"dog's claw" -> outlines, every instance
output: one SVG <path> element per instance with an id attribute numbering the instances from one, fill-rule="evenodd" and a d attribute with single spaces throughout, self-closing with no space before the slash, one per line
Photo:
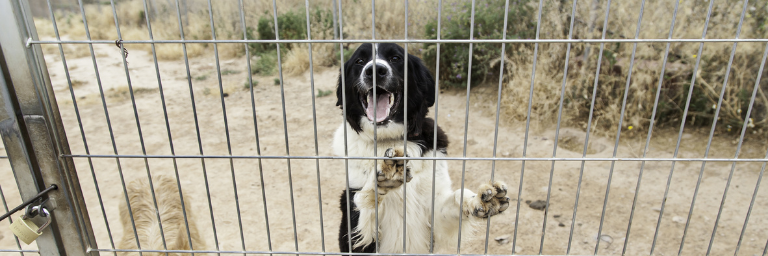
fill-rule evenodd
<path id="1" fill-rule="evenodd" d="M 480 218 L 485 218 L 502 213 L 504 211 L 509 208 L 509 204 L 510 198 L 506 196 L 507 194 L 507 187 L 503 182 L 498 181 L 481 185 L 478 191 L 482 191 L 479 197 L 472 198 L 470 204 L 474 204 L 474 210 L 470 213 L 474 216 Z"/>
<path id="2" fill-rule="evenodd" d="M 482 208 L 477 208 L 479 209 L 475 209 L 474 215 L 478 217 L 485 217 L 486 213 L 484 209 Z"/>
<path id="3" fill-rule="evenodd" d="M 510 204 L 509 205 L 510 198 L 508 197 L 504 197 L 500 202 L 499 212 L 503 212 L 504 211 L 508 208 Z"/>
<path id="4" fill-rule="evenodd" d="M 500 186 L 495 186 L 496 190 L 496 197 L 498 198 L 502 198 L 506 196 L 507 192 L 507 188 L 505 184 L 502 183 L 498 185 Z"/>
<path id="5" fill-rule="evenodd" d="M 381 163 L 377 172 L 377 180 L 380 194 L 386 194 L 390 190 L 400 187 L 403 183 L 411 181 L 413 177 L 412 176 L 408 167 L 407 169 L 407 161 L 398 159 L 386 159 L 381 161 Z M 384 153 L 384 157 L 391 158 L 404 156 L 402 149 L 389 148 Z"/>
<path id="6" fill-rule="evenodd" d="M 491 189 L 487 189 L 482 195 L 482 199 L 484 202 L 488 202 L 488 201 L 492 200 L 492 199 L 494 195 L 492 190 Z"/>
<path id="7" fill-rule="evenodd" d="M 386 150 L 384 154 L 385 157 L 392 158 L 394 155 L 394 149 L 392 148 L 390 148 Z"/>

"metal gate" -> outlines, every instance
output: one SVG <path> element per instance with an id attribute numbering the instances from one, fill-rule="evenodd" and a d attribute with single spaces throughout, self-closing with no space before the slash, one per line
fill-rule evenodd
<path id="1" fill-rule="evenodd" d="M 736 45 L 739 43 L 768 44 L 768 38 L 739 38 L 742 23 L 747 12 L 747 4 L 744 3 L 735 37 L 726 39 L 706 39 L 706 25 L 701 39 L 672 39 L 671 27 L 668 39 L 643 39 L 638 37 L 640 29 L 638 20 L 638 31 L 634 38 L 606 39 L 607 29 L 601 31 L 602 39 L 539 39 L 539 23 L 537 23 L 535 39 L 506 39 L 506 30 L 504 31 L 504 39 L 440 39 L 440 34 L 437 34 L 437 39 L 376 39 L 374 35 L 371 39 L 344 39 L 344 32 L 332 40 L 307 39 L 305 40 L 280 39 L 277 24 L 276 3 L 273 1 L 276 40 L 254 40 L 255 39 L 227 40 L 217 39 L 214 31 L 212 40 L 184 39 L 184 30 L 180 30 L 181 40 L 156 40 L 152 38 L 152 30 L 147 1 L 143 1 L 150 40 L 124 40 L 120 34 L 120 23 L 117 21 L 117 13 L 114 0 L 109 7 L 103 7 L 115 14 L 115 26 L 118 32 L 117 41 L 91 39 L 85 14 L 81 14 L 86 27 L 87 40 L 66 40 L 59 37 L 50 0 L 47 1 L 48 9 L 56 32 L 56 40 L 41 40 L 38 36 L 28 0 L 0 0 L 0 100 L 4 104 L 0 110 L 0 129 L 8 159 L 12 168 L 19 195 L 25 200 L 32 198 L 40 192 L 55 184 L 59 188 L 47 194 L 47 204 L 53 213 L 53 224 L 35 242 L 39 249 L 23 246 L 16 240 L 16 248 L 0 248 L 0 253 L 18 253 L 23 256 L 25 253 L 38 253 L 42 255 L 92 255 L 121 253 L 305 254 L 305 255 L 331 255 L 340 254 L 333 249 L 326 250 L 326 236 L 333 237 L 333 232 L 325 232 L 323 221 L 323 198 L 328 196 L 321 189 L 321 160 L 385 159 L 383 157 L 337 157 L 324 155 L 318 149 L 318 121 L 315 115 L 315 78 L 310 75 L 309 82 L 312 90 L 312 125 L 314 126 L 314 155 L 291 155 L 289 149 L 285 93 L 282 67 L 278 64 L 279 78 L 274 81 L 279 86 L 282 111 L 278 119 L 282 120 L 286 155 L 263 155 L 259 145 L 259 127 L 255 116 L 258 103 L 254 100 L 254 78 L 250 76 L 246 85 L 249 89 L 251 105 L 246 110 L 253 111 L 253 126 L 256 129 L 255 139 L 258 155 L 233 155 L 233 143 L 230 138 L 230 130 L 233 129 L 227 118 L 227 107 L 223 98 L 230 96 L 222 89 L 222 70 L 218 50 L 215 50 L 215 74 L 218 77 L 224 130 L 226 131 L 226 142 L 221 141 L 218 144 L 226 144 L 227 153 L 218 155 L 205 154 L 203 151 L 203 139 L 201 139 L 200 126 L 207 125 L 198 123 L 197 112 L 193 115 L 197 142 L 192 153 L 176 154 L 183 145 L 174 149 L 165 95 L 163 93 L 160 70 L 155 49 L 156 44 L 183 44 L 186 77 L 191 95 L 191 107 L 196 110 L 189 58 L 187 58 L 187 44 L 277 44 L 277 60 L 280 64 L 280 45 L 289 43 L 308 43 L 310 60 L 309 69 L 312 70 L 312 44 L 339 44 L 342 63 L 344 59 L 343 43 L 383 43 L 385 42 L 406 44 L 436 43 L 439 55 L 441 44 L 470 44 L 469 55 L 472 56 L 472 45 L 481 43 L 535 44 L 532 76 L 530 81 L 530 95 L 528 97 L 525 137 L 521 156 L 496 157 L 500 102 L 495 105 L 496 114 L 492 157 L 467 157 L 466 150 L 461 157 L 438 158 L 455 162 L 490 161 L 495 169 L 497 161 L 520 163 L 519 186 L 509 189 L 518 196 L 515 209 L 510 206 L 509 211 L 517 213 L 514 219 L 515 228 L 520 221 L 521 201 L 523 201 L 523 179 L 526 172 L 526 163 L 552 162 L 546 192 L 546 204 L 543 211 L 544 221 L 541 226 L 540 240 L 536 239 L 537 251 L 541 255 L 545 245 L 545 236 L 548 231 L 547 221 L 553 219 L 548 214 L 556 162 L 581 162 L 568 239 L 568 254 L 570 254 L 586 162 L 604 162 L 612 164 L 605 186 L 604 202 L 599 216 L 599 226 L 594 243 L 594 255 L 599 253 L 601 241 L 610 244 L 614 241 L 604 238 L 603 226 L 611 190 L 611 178 L 614 176 L 614 163 L 640 163 L 640 172 L 637 179 L 637 185 L 633 189 L 634 199 L 629 210 L 629 220 L 621 254 L 626 253 L 645 163 L 671 163 L 671 169 L 666 179 L 663 199 L 658 210 L 658 220 L 655 227 L 650 253 L 653 255 L 675 169 L 675 163 L 701 163 L 701 171 L 695 186 L 690 212 L 685 222 L 685 229 L 677 253 L 681 255 L 706 163 L 731 163 L 729 174 L 717 212 L 707 254 L 710 254 L 726 201 L 726 198 L 737 163 L 756 163 L 761 165 L 742 227 L 741 226 L 734 254 L 738 255 L 760 187 L 760 182 L 766 167 L 767 158 L 739 158 L 748 122 L 736 128 L 741 130 L 734 158 L 711 158 L 708 154 L 714 136 L 717 118 L 709 133 L 705 157 L 678 157 L 685 119 L 681 122 L 673 157 L 654 157 L 645 155 L 650 143 L 662 81 L 659 80 L 659 90 L 656 91 L 656 101 L 653 107 L 655 116 L 651 118 L 643 155 L 634 157 L 617 157 L 621 129 L 618 129 L 611 156 L 593 157 L 586 154 L 590 139 L 590 130 L 592 127 L 592 110 L 595 104 L 598 80 L 595 79 L 591 98 L 591 107 L 586 132 L 583 155 L 579 157 L 556 156 L 561 117 L 558 115 L 552 157 L 528 157 L 525 150 L 529 147 L 529 127 L 531 122 L 534 80 L 536 79 L 536 58 L 540 43 L 567 44 L 570 57 L 571 44 L 600 43 L 598 67 L 604 55 L 604 46 L 607 43 L 634 43 L 635 49 L 639 43 L 666 43 L 666 50 L 662 67 L 662 76 L 667 65 L 670 43 L 700 43 L 699 54 L 696 58 L 694 74 L 698 68 L 704 43 L 733 43 L 733 51 L 728 62 L 728 70 L 716 108 L 715 117 L 720 113 L 724 93 L 728 82 L 730 67 L 733 62 Z M 115 246 L 105 207 L 111 198 L 103 199 L 100 192 L 93 161 L 116 160 L 122 191 L 126 191 L 121 161 L 144 160 L 137 165 L 146 168 L 146 174 L 151 180 L 150 162 L 156 159 L 172 160 L 177 184 L 181 188 L 179 167 L 177 161 L 193 160 L 201 162 L 209 208 L 205 209 L 209 213 L 212 233 L 207 230 L 201 232 L 213 236 L 215 249 L 169 250 L 169 249 L 126 249 Z M 101 91 L 101 101 L 103 104 L 111 141 L 112 154 L 90 153 L 73 86 L 62 45 L 88 45 L 94 68 L 97 69 L 93 45 L 116 44 L 120 51 L 126 53 L 121 56 L 122 62 L 117 64 L 123 69 L 127 78 L 127 95 L 130 97 L 139 142 L 134 141 L 134 146 L 140 146 L 141 152 L 136 154 L 119 154 L 103 91 Z M 143 134 L 134 94 L 136 85 L 132 84 L 125 46 L 129 44 L 151 44 L 154 68 L 160 88 L 159 89 L 170 151 L 160 153 L 147 152 L 145 145 L 156 141 L 144 140 L 152 134 Z M 301 223 L 297 224 L 297 213 L 294 205 L 294 188 L 291 164 L 299 161 L 313 161 L 316 166 L 317 188 L 317 213 L 319 213 L 320 238 L 322 240 L 322 250 L 299 250 Z M 293 229 L 286 233 L 292 233 L 295 251 L 274 249 L 275 244 L 281 243 L 283 238 L 269 234 L 274 222 L 269 222 L 267 197 L 261 161 L 286 160 L 292 225 L 289 226 Z M 242 246 L 227 247 L 229 241 L 219 241 L 216 225 L 218 222 L 214 220 L 214 210 L 211 193 L 209 190 L 209 179 L 213 179 L 206 174 L 206 167 L 217 166 L 217 161 L 224 161 L 225 168 L 231 171 L 231 181 L 234 193 L 237 224 L 240 227 L 232 230 L 240 230 L 235 243 L 241 243 Z M 41 45 L 58 45 L 86 154 L 75 154 L 70 152 L 70 144 L 52 85 Z M 241 213 L 241 200 L 245 205 L 242 192 L 237 188 L 245 185 L 235 179 L 237 161 L 251 161 L 247 163 L 257 167 L 260 176 L 260 184 L 250 184 L 263 205 L 263 229 L 266 231 L 266 246 L 246 248 L 247 226 L 244 228 L 243 220 L 262 223 L 262 220 L 254 221 L 250 216 L 242 217 L 250 213 Z M 106 227 L 97 226 L 96 229 L 105 229 L 109 239 L 98 244 L 95 230 L 95 222 L 90 218 L 99 214 L 89 215 L 74 159 L 86 160 L 94 181 L 95 193 L 98 194 L 98 202 Z M 762 53 L 759 71 L 755 74 L 757 83 L 753 92 L 747 92 L 747 97 L 751 99 L 746 114 L 748 118 L 753 110 L 752 103 L 755 101 L 768 53 L 768 45 Z M 470 85 L 467 86 L 466 102 L 468 103 L 464 115 L 464 149 L 468 145 L 467 134 L 468 134 L 470 107 Z M 342 10 L 342 1 L 332 3 L 334 32 L 345 23 L 335 11 Z M 8 187 L 0 188 L 0 197 L 6 212 L 13 204 L 7 201 L 3 191 L 8 191 Z M 511 245 L 511 254 L 517 253 L 518 232 L 516 228 Z M 487 254 L 491 221 L 487 222 L 485 238 L 485 254 Z M 242 0 L 238 2 L 243 27 L 243 38 L 246 38 Z M 502 78 L 499 79 L 498 102 L 502 101 Z M 619 125 L 624 120 L 624 108 L 628 102 L 625 95 Z M 175 12 L 180 14 L 182 7 L 178 0 L 175 1 Z M 402 159 L 437 160 L 437 157 L 411 158 L 410 156 Z M 309 28 L 309 1 L 306 2 L 307 27 Z M 470 28 L 474 28 L 474 0 L 472 1 L 472 19 Z M 247 66 L 251 70 L 250 56 L 246 45 Z M 541 20 L 542 1 L 539 1 L 538 19 Z M 633 48 L 630 71 L 635 62 L 635 52 Z M 81 12 L 84 12 L 82 0 L 77 1 Z M 562 113 L 563 101 L 561 97 L 558 114 Z M 504 58 L 501 58 L 500 70 L 504 70 Z M 442 0 L 438 9 L 438 17 L 441 17 Z M 462 254 L 460 241 L 456 254 Z M 629 90 L 630 79 L 627 78 L 626 89 Z M 678 15 L 677 4 L 672 15 Z M 570 29 L 573 30 L 574 19 L 571 19 Z M 765 245 L 762 253 L 764 256 L 768 249 Z M 707 14 L 708 21 L 712 6 L 711 4 Z M 564 92 L 566 87 L 565 77 L 562 86 Z M 639 10 L 639 19 L 642 19 L 642 8 Z M 213 28 L 213 14 L 211 14 L 210 23 Z M 687 117 L 689 105 L 684 106 Z M 118 197 L 115 201 L 128 201 Z M 102 80 L 97 77 L 100 89 Z M 464 177 L 465 167 L 462 167 L 462 177 Z M 182 23 L 182 17 L 179 15 L 178 22 Z M 565 73 L 568 72 L 568 64 L 565 66 Z M 608 13 L 604 25 L 608 24 Z M 596 76 L 600 76 L 600 71 L 596 70 Z M 461 187 L 464 187 L 464 180 L 461 180 Z M 211 8 L 211 1 L 208 1 L 208 7 Z M 16 220 L 10 217 L 9 223 Z M 501 54 L 504 54 L 505 48 L 501 49 Z M 334 201 L 336 194 L 331 194 Z M 576 1 L 573 1 L 575 11 Z M 347 182 L 346 189 L 350 190 Z M 610 7 L 610 0 L 606 4 Z M 135 222 L 133 231 L 135 235 Z M 225 224 L 236 226 L 232 223 Z M 311 193 L 315 193 L 314 187 Z M 189 233 L 189 225 L 186 232 Z"/>

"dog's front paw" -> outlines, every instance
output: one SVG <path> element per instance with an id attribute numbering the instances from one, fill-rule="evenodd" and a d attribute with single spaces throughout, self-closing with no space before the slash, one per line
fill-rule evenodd
<path id="1" fill-rule="evenodd" d="M 384 159 L 379 165 L 377 172 L 377 183 L 379 194 L 385 194 L 390 190 L 398 188 L 404 183 L 411 181 L 412 177 L 410 170 L 407 166 L 407 161 L 400 159 Z M 399 148 L 398 149 L 390 148 L 385 151 L 384 156 L 389 158 L 398 157 L 404 157 L 403 149 Z"/>
<path id="2" fill-rule="evenodd" d="M 509 207 L 510 198 L 506 196 L 507 194 L 507 187 L 505 183 L 500 181 L 494 181 L 496 182 L 481 185 L 478 190 L 478 194 L 468 202 L 466 213 L 479 218 L 485 218 L 502 213 L 504 211 Z"/>

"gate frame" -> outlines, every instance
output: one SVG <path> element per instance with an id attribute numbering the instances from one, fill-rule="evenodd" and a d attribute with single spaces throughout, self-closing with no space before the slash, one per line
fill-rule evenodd
<path id="1" fill-rule="evenodd" d="M 0 101 L 4 104 L 0 108 L 0 131 L 21 197 L 25 200 L 33 197 L 50 184 L 57 184 L 59 189 L 49 193 L 47 207 L 52 213 L 52 223 L 36 241 L 41 255 L 98 255 L 98 252 L 89 252 L 89 248 L 97 248 L 95 239 L 74 163 L 71 158 L 61 157 L 71 153 L 48 73 L 41 46 L 28 43 L 33 40 L 38 40 L 28 1 L 0 0 L 0 67 L 3 71 L 0 75 Z"/>

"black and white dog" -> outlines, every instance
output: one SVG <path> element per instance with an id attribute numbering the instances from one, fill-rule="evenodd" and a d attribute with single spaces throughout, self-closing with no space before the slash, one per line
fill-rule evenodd
<path id="1" fill-rule="evenodd" d="M 463 194 L 463 213 L 460 209 L 462 190 L 453 190 L 446 160 L 438 160 L 433 168 L 433 160 L 412 160 L 406 161 L 393 159 L 381 161 L 367 160 L 349 160 L 349 199 L 345 191 L 341 197 L 342 217 L 339 236 L 339 243 L 341 252 L 349 252 L 350 244 L 353 252 L 373 252 L 378 244 L 379 252 L 388 253 L 401 253 L 403 249 L 403 220 L 406 220 L 406 253 L 429 253 L 430 246 L 434 243 L 435 249 L 451 250 L 456 248 L 459 234 L 459 219 L 463 218 L 461 230 L 463 234 L 470 234 L 474 229 L 474 224 L 485 223 L 484 218 L 501 213 L 509 207 L 506 185 L 502 182 L 480 185 L 478 194 L 466 189 Z M 441 129 L 434 130 L 434 121 L 426 116 L 435 99 L 435 82 L 429 71 L 416 56 L 404 55 L 404 49 L 395 44 L 362 44 L 344 65 L 344 77 L 340 77 L 337 89 L 337 106 L 341 107 L 345 98 L 347 111 L 346 126 L 342 125 L 336 130 L 333 145 L 334 153 L 341 156 L 345 155 L 344 129 L 347 129 L 347 152 L 349 156 L 374 156 L 374 125 L 377 126 L 376 144 L 378 156 L 393 157 L 403 157 L 404 151 L 405 121 L 407 117 L 407 155 L 431 157 L 434 153 L 439 157 L 446 156 L 448 138 Z M 406 78 L 408 82 L 408 110 L 405 116 L 405 83 Z M 376 189 L 378 185 L 378 226 L 376 226 Z M 403 215 L 403 203 L 407 206 L 406 219 Z M 404 66 L 408 64 L 408 77 L 404 75 Z M 430 241 L 431 229 L 434 229 L 434 241 Z M 403 183 L 407 188 L 405 200 L 403 194 Z M 376 63 L 371 59 L 376 48 Z M 342 78 L 344 82 L 345 95 L 342 94 Z M 434 201 L 434 223 L 431 222 Z M 437 136 L 436 149 L 434 141 L 435 132 Z M 434 175 L 434 200 L 432 196 Z M 373 81 L 376 76 L 376 89 Z"/>

